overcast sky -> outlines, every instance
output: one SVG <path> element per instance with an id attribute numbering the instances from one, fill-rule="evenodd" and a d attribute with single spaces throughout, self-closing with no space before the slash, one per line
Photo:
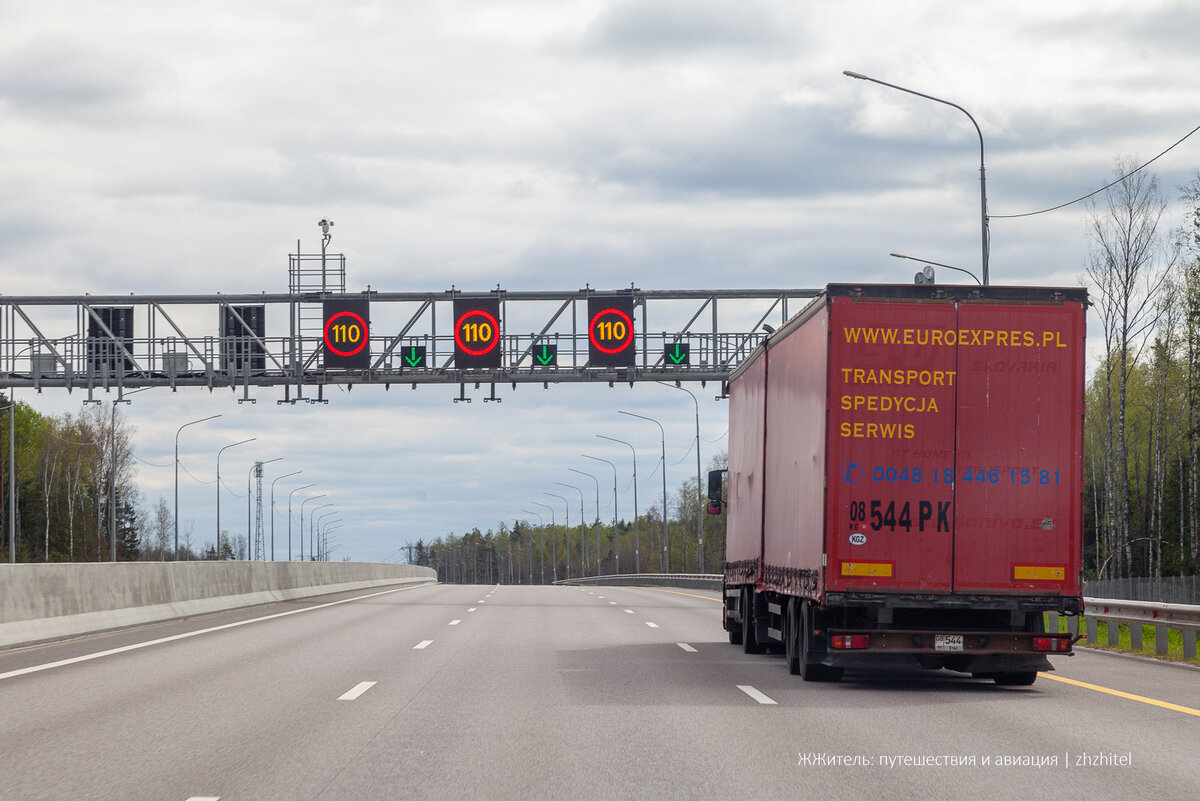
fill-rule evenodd
<path id="1" fill-rule="evenodd" d="M 1200 123 L 1200 6 L 1180 1 L 720 2 L 716 0 L 417 2 L 1 2 L 0 6 L 0 290 L 5 294 L 287 292 L 288 252 L 319 250 L 319 218 L 335 220 L 331 250 L 346 253 L 350 290 L 409 291 L 610 288 L 674 289 L 808 287 L 835 281 L 909 282 L 919 265 L 887 257 L 892 250 L 975 270 L 980 263 L 979 140 L 967 117 L 952 108 L 841 75 L 845 68 L 953 101 L 971 111 L 985 136 L 989 212 L 995 216 L 1034 211 L 1076 198 L 1109 182 L 1118 155 L 1144 162 Z M 611 470 L 578 456 L 585 451 L 620 464 L 621 517 L 632 515 L 629 452 L 594 435 L 629 439 L 638 449 L 640 510 L 661 495 L 658 428 L 615 410 L 654 416 L 666 426 L 668 487 L 695 474 L 693 402 L 669 387 L 505 387 L 502 403 L 453 404 L 456 388 L 331 390 L 329 405 L 277 406 L 282 391 L 259 391 L 257 404 L 239 405 L 230 391 L 142 392 L 128 408 L 146 501 L 173 500 L 174 432 L 185 421 L 222 414 L 181 436 L 180 517 L 199 545 L 214 538 L 214 462 L 219 446 L 258 437 L 222 457 L 222 527 L 245 533 L 247 473 L 255 459 L 285 459 L 266 467 L 266 482 L 295 469 L 305 473 L 277 484 L 276 555 L 283 558 L 287 495 L 303 478 L 344 521 L 335 558 L 386 559 L 407 542 L 511 522 L 549 491 L 572 497 L 571 520 L 578 523 L 578 494 L 554 482 L 579 485 L 591 517 L 596 487 L 569 467 L 595 474 L 601 482 L 601 519 L 611 519 Z M 1049 214 L 991 222 L 991 279 L 996 284 L 1076 285 L 1089 255 L 1083 204 Z M 1154 164 L 1167 199 L 1200 168 L 1200 134 Z M 703 462 L 725 448 L 727 406 L 699 386 Z M 79 410 L 79 394 L 17 393 L 48 414 Z"/>

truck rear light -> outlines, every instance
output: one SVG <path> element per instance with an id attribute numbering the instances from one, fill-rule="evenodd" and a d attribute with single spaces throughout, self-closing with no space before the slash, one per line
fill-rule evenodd
<path id="1" fill-rule="evenodd" d="M 870 647 L 870 639 L 869 635 L 861 634 L 859 635 L 834 635 L 832 638 L 832 646 L 836 649 L 865 649 Z"/>
<path id="2" fill-rule="evenodd" d="M 1043 636 L 1033 638 L 1033 650 L 1044 652 L 1065 652 L 1070 650 L 1071 644 L 1070 638 L 1066 637 L 1057 637 Z"/>

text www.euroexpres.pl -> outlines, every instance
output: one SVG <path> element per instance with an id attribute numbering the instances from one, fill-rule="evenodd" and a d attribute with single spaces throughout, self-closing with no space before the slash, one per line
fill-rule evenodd
<path id="1" fill-rule="evenodd" d="M 871 344 L 927 346 L 956 346 L 1043 347 L 1066 348 L 1060 331 L 965 329 L 893 328 L 885 327 L 846 327 L 843 331 L 848 344 Z"/>

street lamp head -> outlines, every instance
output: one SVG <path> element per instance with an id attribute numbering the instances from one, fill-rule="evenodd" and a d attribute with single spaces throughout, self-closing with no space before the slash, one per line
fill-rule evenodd
<path id="1" fill-rule="evenodd" d="M 863 80 L 868 80 L 867 76 L 863 75 L 859 73 L 847 70 L 843 70 L 843 75 L 853 78 Z"/>

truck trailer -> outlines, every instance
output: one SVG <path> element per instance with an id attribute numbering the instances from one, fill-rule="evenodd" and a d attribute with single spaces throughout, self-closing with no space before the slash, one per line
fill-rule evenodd
<path id="1" fill-rule="evenodd" d="M 831 284 L 802 311 L 766 338 L 729 378 L 729 450 L 727 490 L 719 473 L 709 475 L 710 511 L 728 510 L 722 615 L 729 640 L 749 653 L 783 651 L 789 671 L 809 681 L 838 681 L 846 668 L 916 667 L 961 671 L 1005 685 L 1029 685 L 1050 665 L 1048 654 L 1072 654 L 1073 637 L 1045 632 L 1045 612 L 1074 615 L 1081 611 L 1084 378 L 1086 289 L 1065 288 Z"/>

